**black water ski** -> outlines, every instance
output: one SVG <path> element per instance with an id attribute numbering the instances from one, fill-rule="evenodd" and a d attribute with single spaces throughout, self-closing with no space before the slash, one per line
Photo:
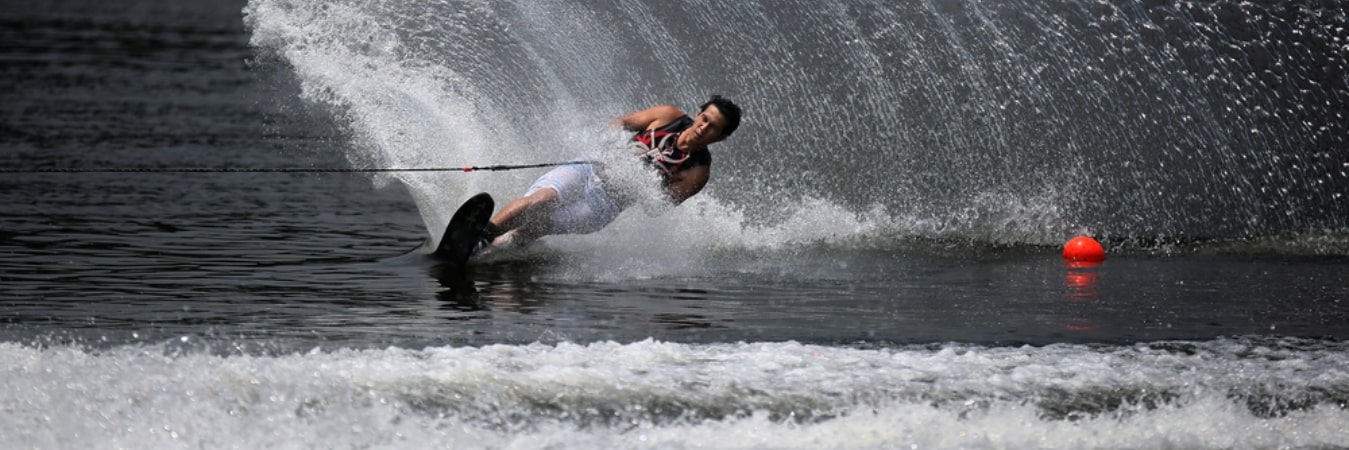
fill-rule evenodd
<path id="1" fill-rule="evenodd" d="M 456 212 L 452 217 L 433 255 L 439 257 L 444 258 L 455 264 L 462 265 L 466 264 L 479 242 L 485 237 L 487 227 L 494 208 L 494 201 L 488 193 L 479 193 L 466 201 Z"/>

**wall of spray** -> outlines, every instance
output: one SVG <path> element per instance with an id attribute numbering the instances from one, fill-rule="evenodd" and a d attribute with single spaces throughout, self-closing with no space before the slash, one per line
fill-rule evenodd
<path id="1" fill-rule="evenodd" d="M 622 113 L 665 102 L 690 110 L 715 93 L 734 97 L 746 110 L 745 123 L 735 137 L 715 147 L 714 180 L 700 201 L 728 226 L 760 235 L 782 233 L 781 223 L 809 223 L 812 215 L 845 215 L 861 224 L 842 231 L 1016 244 L 1055 244 L 1075 232 L 1110 237 L 1233 238 L 1310 233 L 1342 233 L 1349 225 L 1349 167 L 1345 107 L 1349 92 L 1349 21 L 1340 2 L 1135 1 L 1103 2 L 1069 0 L 988 2 L 933 0 L 896 4 L 858 0 L 812 1 L 650 0 L 369 2 L 360 1 L 254 0 L 244 10 L 255 46 L 282 57 L 300 80 L 306 98 L 331 108 L 357 139 L 352 163 L 371 167 L 530 163 L 622 152 L 622 140 L 607 124 Z M 429 229 L 439 229 L 460 200 L 482 189 L 506 199 L 521 192 L 538 172 L 486 176 L 398 175 L 417 199 Z"/>

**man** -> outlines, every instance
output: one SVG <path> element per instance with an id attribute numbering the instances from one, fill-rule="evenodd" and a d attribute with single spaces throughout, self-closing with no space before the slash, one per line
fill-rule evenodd
<path id="1" fill-rule="evenodd" d="M 584 234 L 598 231 L 612 222 L 629 203 L 622 198 L 622 193 L 607 191 L 595 165 L 578 163 L 561 166 L 550 171 L 533 183 L 524 196 L 508 203 L 491 218 L 487 237 L 494 246 L 516 246 L 552 234 Z M 669 199 L 677 205 L 701 191 L 709 179 L 712 156 L 707 147 L 728 137 L 739 127 L 741 109 L 728 99 L 714 95 L 692 118 L 673 106 L 661 105 L 628 114 L 614 123 L 636 133 L 633 140 L 641 157 L 658 172 Z"/>

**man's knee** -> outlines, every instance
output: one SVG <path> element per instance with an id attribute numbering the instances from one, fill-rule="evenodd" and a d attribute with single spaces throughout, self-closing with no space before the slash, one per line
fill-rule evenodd
<path id="1" fill-rule="evenodd" d="M 553 211 L 557 207 L 559 196 L 557 191 L 551 188 L 541 188 L 524 196 L 511 201 L 493 218 L 493 223 L 505 229 L 510 229 L 526 227 L 531 228 L 549 228 L 547 222 Z"/>
<path id="2" fill-rule="evenodd" d="M 545 205 L 551 203 L 555 203 L 559 197 L 558 191 L 549 187 L 544 187 L 537 190 L 521 199 L 527 201 L 530 207 L 536 207 Z"/>
<path id="3" fill-rule="evenodd" d="M 518 198 L 509 203 L 505 209 L 516 209 L 515 215 L 536 215 L 551 211 L 555 207 L 558 202 L 559 196 L 556 190 L 549 188 L 541 188 L 523 197 Z"/>

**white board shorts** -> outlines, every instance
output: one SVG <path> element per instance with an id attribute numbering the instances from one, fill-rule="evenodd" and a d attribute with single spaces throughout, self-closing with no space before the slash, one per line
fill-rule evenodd
<path id="1" fill-rule="evenodd" d="M 525 197 L 545 188 L 554 189 L 558 194 L 558 206 L 552 214 L 552 232 L 558 234 L 586 234 L 599 231 L 617 218 L 623 208 L 605 189 L 603 182 L 598 176 L 593 164 L 569 164 L 552 169 L 536 180 L 526 192 Z"/>

